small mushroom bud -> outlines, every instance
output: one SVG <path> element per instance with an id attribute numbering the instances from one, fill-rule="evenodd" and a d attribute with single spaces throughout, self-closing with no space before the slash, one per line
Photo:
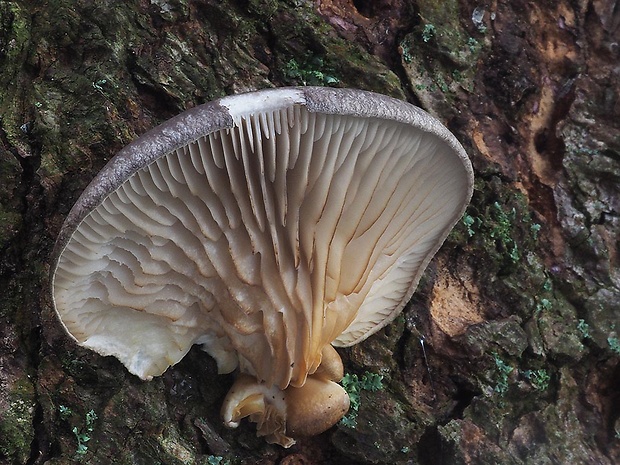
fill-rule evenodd
<path id="1" fill-rule="evenodd" d="M 348 412 L 350 400 L 347 393 L 341 386 L 332 381 L 310 376 L 302 387 L 296 388 L 291 386 L 284 391 L 287 408 L 287 419 L 286 428 L 287 434 L 294 438 L 317 435 L 332 427 Z"/>

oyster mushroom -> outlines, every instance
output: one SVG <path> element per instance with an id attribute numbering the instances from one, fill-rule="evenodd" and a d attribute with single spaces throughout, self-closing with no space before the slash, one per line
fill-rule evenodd
<path id="1" fill-rule="evenodd" d="M 221 408 L 225 423 L 234 428 L 244 416 L 257 423 L 259 435 L 288 448 L 297 436 L 316 434 L 330 427 L 347 412 L 349 398 L 337 382 L 342 376 L 342 364 L 333 346 L 348 346 L 360 342 L 393 320 L 410 298 L 425 267 L 463 213 L 472 193 L 473 171 L 464 150 L 451 133 L 429 114 L 404 102 L 364 91 L 322 88 L 282 88 L 229 97 L 191 109 L 145 134 L 117 154 L 87 187 L 70 212 L 60 232 L 52 258 L 51 275 L 52 297 L 60 322 L 77 343 L 101 354 L 116 356 L 130 372 L 148 381 L 179 361 L 197 343 L 216 360 L 220 373 L 241 372 Z"/>

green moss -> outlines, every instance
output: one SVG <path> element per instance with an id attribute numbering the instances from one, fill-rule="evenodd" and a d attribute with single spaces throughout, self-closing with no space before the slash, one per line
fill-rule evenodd
<path id="1" fill-rule="evenodd" d="M 419 21 L 411 33 L 407 34 L 399 44 L 404 67 L 415 93 L 426 109 L 436 114 L 449 115 L 454 101 L 466 92 L 471 92 L 474 87 L 475 64 L 483 49 L 481 41 L 471 37 L 461 24 L 461 14 L 458 0 L 451 0 L 439 2 L 434 0 L 424 0 L 416 3 L 419 13 Z"/>
<path id="2" fill-rule="evenodd" d="M 398 98 L 405 99 L 399 78 L 376 57 L 368 53 L 362 48 L 336 34 L 332 26 L 317 14 L 313 3 L 301 3 L 295 8 L 290 8 L 273 16 L 270 20 L 274 42 L 272 46 L 275 61 L 271 67 L 274 75 L 274 81 L 289 85 L 309 84 L 320 85 L 340 85 L 375 91 Z"/>
<path id="3" fill-rule="evenodd" d="M 333 75 L 333 71 L 326 69 L 322 58 L 318 57 L 309 57 L 302 64 L 298 63 L 295 59 L 291 59 L 285 66 L 285 75 L 290 79 L 301 85 L 322 86 L 334 85 L 339 83 L 339 79 Z"/>
<path id="4" fill-rule="evenodd" d="M 4 63 L 11 63 L 18 59 L 24 52 L 29 39 L 29 24 L 28 17 L 25 12 L 16 2 L 7 1 L 0 4 L 0 27 L 4 34 L 0 38 L 0 46 L 3 51 L 2 58 Z"/>
<path id="5" fill-rule="evenodd" d="M 0 248 L 7 242 L 16 234 L 19 229 L 21 225 L 21 215 L 15 212 L 5 211 L 0 204 Z"/>
<path id="6" fill-rule="evenodd" d="M 26 135 L 22 129 L 28 121 L 24 119 L 23 94 L 28 87 L 19 85 L 5 85 L 21 81 L 19 74 L 22 69 L 31 42 L 30 27 L 30 15 L 15 2 L 0 2 L 0 80 L 4 85 L 0 86 L 0 127 L 4 132 L 9 143 L 19 151 L 21 155 L 31 155 Z"/>
<path id="7" fill-rule="evenodd" d="M 537 298 L 537 302 L 533 317 L 537 323 L 538 328 L 543 344 L 544 349 L 547 354 L 554 356 L 559 356 L 577 361 L 584 355 L 583 334 L 578 327 L 577 310 L 558 292 L 548 292 Z"/>
<path id="8" fill-rule="evenodd" d="M 447 240 L 463 244 L 467 242 L 476 249 L 480 249 L 486 256 L 484 266 L 492 266 L 495 274 L 510 274 L 522 267 L 525 258 L 536 249 L 539 232 L 541 227 L 534 219 L 527 200 L 523 194 L 517 191 L 509 190 L 502 186 L 498 194 L 495 183 L 482 180 L 477 180 L 474 198 L 460 222 L 454 229 Z"/>
<path id="9" fill-rule="evenodd" d="M 27 52 L 30 40 L 30 24 L 29 15 L 17 3 L 8 1 L 0 3 L 0 34 L 0 70 L 0 74 L 3 83 L 15 82 L 14 79 L 21 67 L 21 63 Z M 3 91 L 10 91 L 18 86 L 7 86 L 0 87 L 0 103 L 3 99 Z"/>
<path id="10" fill-rule="evenodd" d="M 34 439 L 34 428 L 33 421 L 34 417 L 35 401 L 34 387 L 28 379 L 21 379 L 14 383 L 11 388 L 6 399 L 7 404 L 0 408 L 5 410 L 0 412 L 0 456 L 8 457 L 12 463 L 26 463 L 30 453 L 31 444 Z M 0 401 L 0 407 L 5 403 Z"/>
<path id="11" fill-rule="evenodd" d="M 251 12 L 259 17 L 264 19 L 269 20 L 274 16 L 279 9 L 280 5 L 278 0 L 248 0 L 248 8 Z"/>
<path id="12" fill-rule="evenodd" d="M 418 27 L 420 30 L 420 36 L 427 42 L 433 39 L 438 41 L 449 49 L 454 49 L 457 42 L 465 35 L 460 25 L 460 15 L 459 2 L 456 0 L 439 1 L 435 0 L 422 0 L 417 3 L 419 9 L 420 23 Z"/>

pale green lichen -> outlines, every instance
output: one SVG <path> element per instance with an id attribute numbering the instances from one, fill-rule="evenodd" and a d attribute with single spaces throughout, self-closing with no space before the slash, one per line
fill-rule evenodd
<path id="1" fill-rule="evenodd" d="M 550 375 L 548 374 L 547 370 L 543 369 L 539 369 L 535 370 L 527 370 L 523 372 L 524 376 L 529 380 L 531 384 L 536 390 L 541 391 L 545 391 L 549 387 L 549 383 L 551 379 Z"/>
<path id="2" fill-rule="evenodd" d="M 339 421 L 341 425 L 354 429 L 357 425 L 357 417 L 361 403 L 361 395 L 362 391 L 376 392 L 383 389 L 383 375 L 367 372 L 360 378 L 355 374 L 346 373 L 342 380 L 341 384 L 349 396 L 350 402 L 350 408 L 348 414 Z"/>
<path id="3" fill-rule="evenodd" d="M 221 456 L 210 455 L 206 457 L 206 465 L 231 465 L 231 464 L 230 460 Z"/>
<path id="4" fill-rule="evenodd" d="M 592 337 L 590 333 L 590 328 L 587 322 L 583 319 L 579 319 L 578 321 L 577 328 L 580 333 L 581 334 L 583 339 L 591 339 Z"/>
<path id="5" fill-rule="evenodd" d="M 609 347 L 616 355 L 620 355 L 620 340 L 619 338 L 614 336 L 615 337 L 608 337 L 607 341 L 609 345 Z"/>
<path id="6" fill-rule="evenodd" d="M 497 353 L 493 353 L 493 356 L 495 364 L 495 375 L 496 383 L 493 391 L 501 397 L 505 395 L 508 391 L 509 387 L 509 377 L 514 370 L 514 367 L 506 363 Z"/>

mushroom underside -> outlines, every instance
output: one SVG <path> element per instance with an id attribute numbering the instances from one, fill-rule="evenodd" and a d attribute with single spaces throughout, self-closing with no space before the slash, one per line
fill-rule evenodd
<path id="1" fill-rule="evenodd" d="M 409 127 L 401 123 L 309 113 L 298 105 L 270 116 L 249 116 L 240 127 L 218 131 L 167 154 L 131 176 L 84 218 L 61 254 L 54 277 L 54 300 L 64 326 L 77 341 L 101 354 L 117 356 L 134 373 L 143 378 L 159 375 L 170 365 L 179 361 L 198 340 L 215 357 L 222 372 L 229 372 L 236 362 L 221 357 L 233 348 L 246 371 L 271 384 L 302 386 L 307 372 L 315 370 L 325 344 L 351 345 L 375 330 L 401 308 L 417 282 L 423 266 L 437 247 L 437 227 L 443 235 L 459 212 L 464 185 L 453 180 L 459 169 L 445 166 L 452 153 L 438 138 L 411 137 Z M 432 151 L 433 157 L 410 155 Z M 326 147 L 318 156 L 317 145 Z"/>
<path id="2" fill-rule="evenodd" d="M 342 377 L 341 363 L 333 361 L 331 345 L 346 346 L 357 343 L 384 326 L 398 314 L 413 293 L 422 272 L 464 210 L 472 191 L 471 166 L 458 142 L 431 117 L 401 102 L 364 92 L 321 89 L 283 89 L 227 98 L 186 113 L 139 139 L 115 157 L 78 200 L 59 236 L 52 266 L 52 294 L 55 308 L 67 332 L 80 344 L 99 353 L 116 357 L 134 374 L 148 380 L 179 361 L 197 343 L 216 359 L 220 373 L 242 372 L 224 411 L 231 425 L 246 415 L 259 424 L 259 433 L 280 444 L 289 444 L 291 436 L 325 428 L 318 419 L 303 423 L 316 413 L 300 410 L 309 398 L 330 407 L 316 415 L 327 418 L 348 408 L 348 397 L 335 382 Z M 173 132 L 213 113 L 225 123 L 209 123 L 204 134 Z M 148 161 L 137 167 L 134 154 L 149 153 Z M 352 109 L 336 109 L 338 97 Z M 268 395 L 283 399 L 274 403 Z M 333 105 L 330 111 L 318 110 Z"/>

